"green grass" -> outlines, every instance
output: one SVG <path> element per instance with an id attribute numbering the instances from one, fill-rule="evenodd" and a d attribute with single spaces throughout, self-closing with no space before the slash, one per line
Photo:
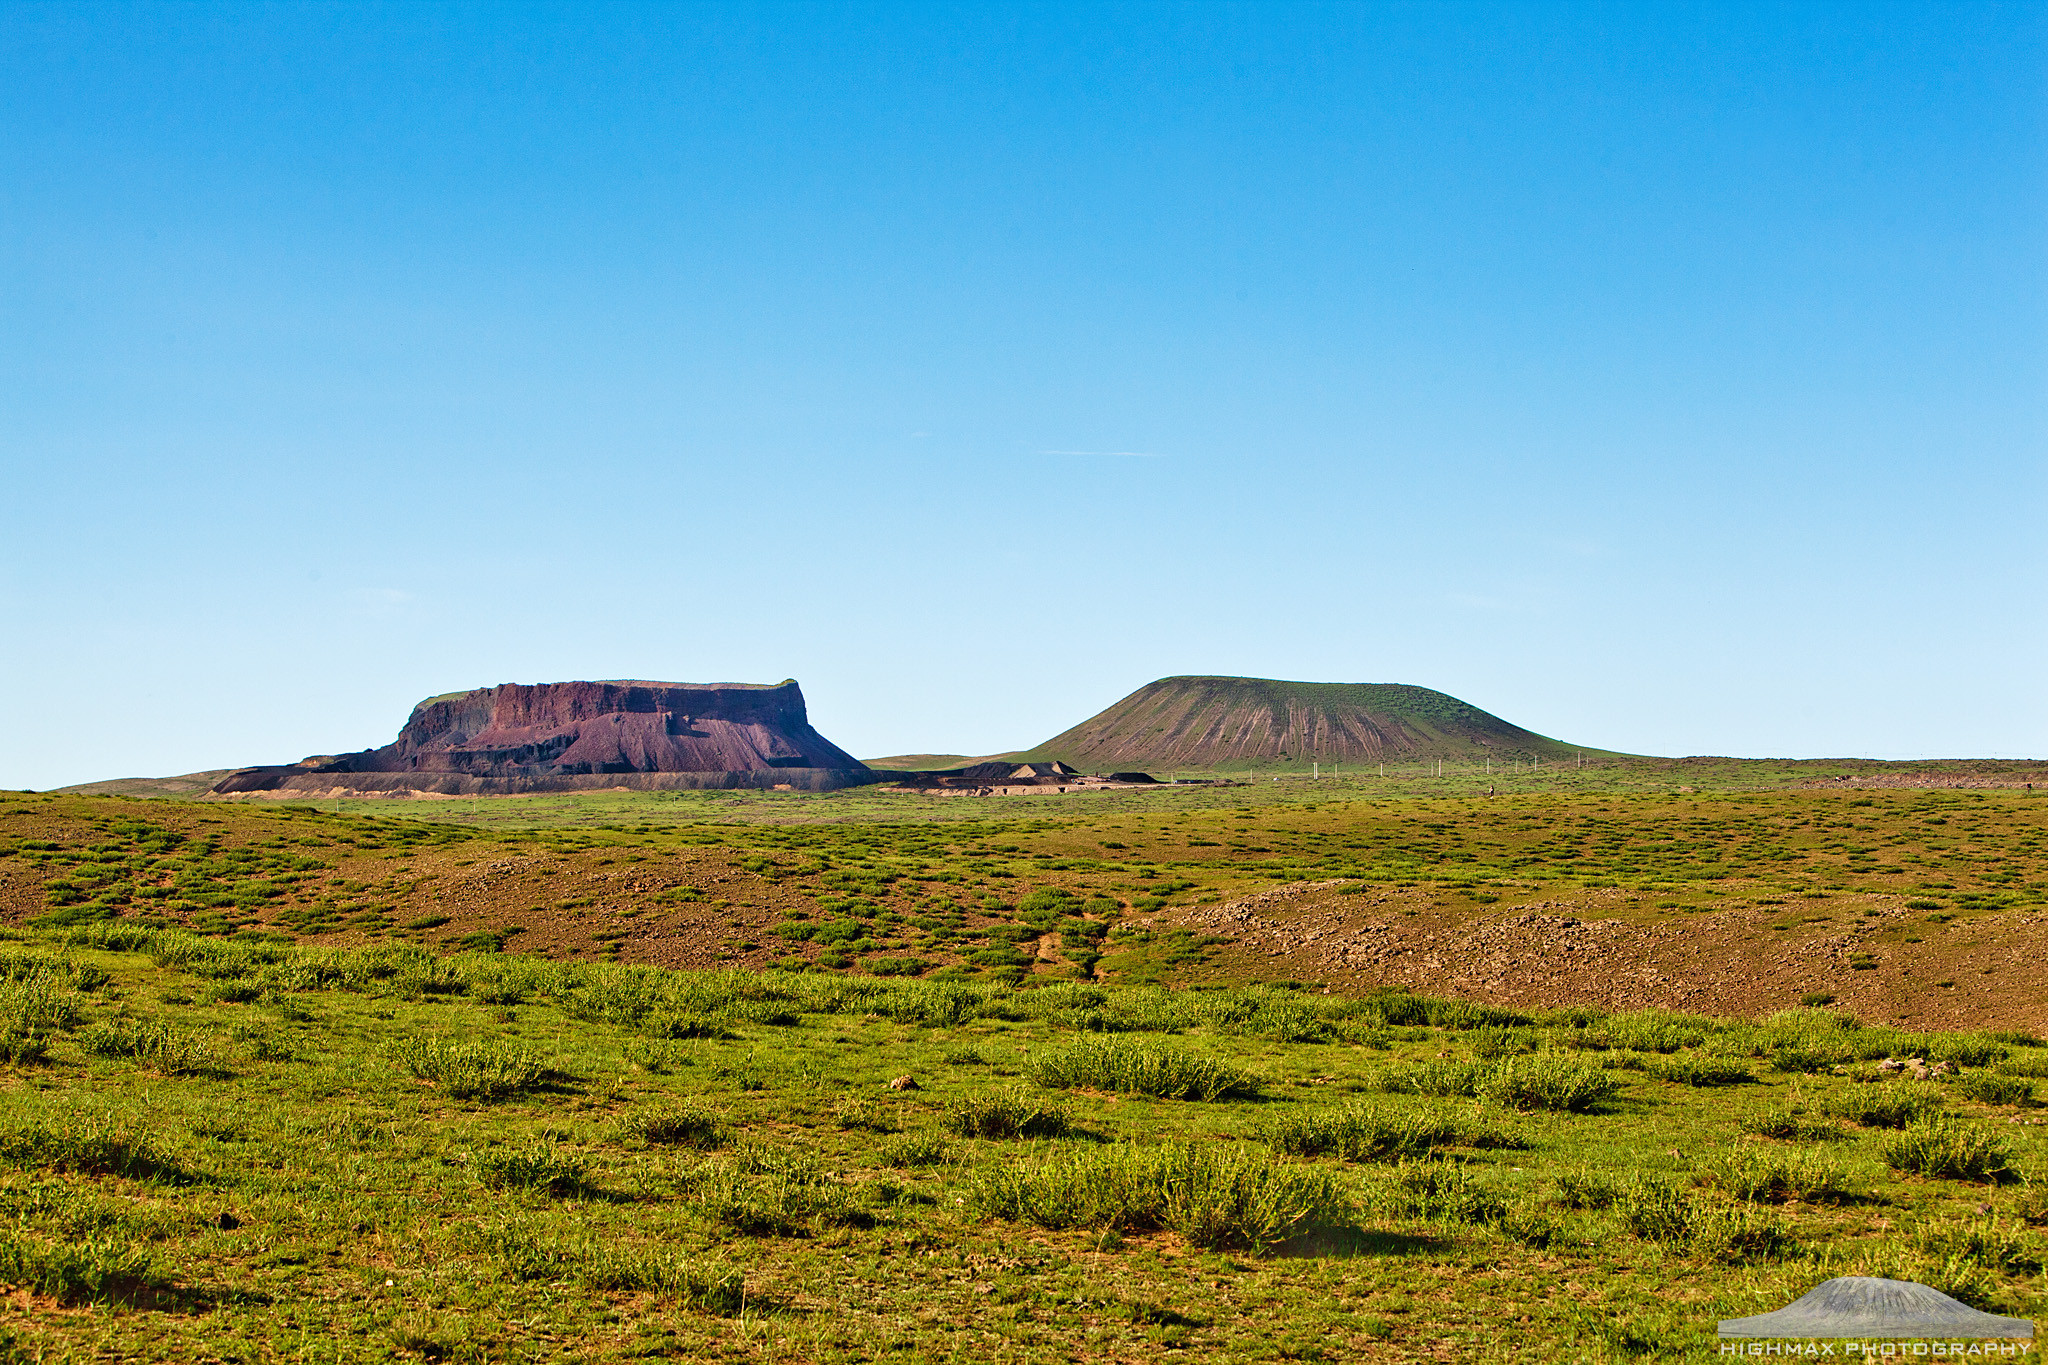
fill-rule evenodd
<path id="1" fill-rule="evenodd" d="M 1866 1127 L 1885 1128 L 1900 1128 L 1941 1106 L 1941 1095 L 1931 1087 L 1907 1082 L 1889 1082 L 1872 1085 L 1853 1085 L 1830 1096 L 1822 1102 L 1822 1112 L 1831 1117 L 1847 1119 Z"/>
<path id="2" fill-rule="evenodd" d="M 1910 893 L 1942 904 L 1904 925 L 1931 944 L 2036 904 L 2039 817 L 2016 794 L 1779 792 L 1825 765 L 1680 797 L 1706 765 L 1510 778 L 1490 802 L 1467 777 L 1173 790 L 1095 804 L 717 792 L 347 807 L 347 813 L 0 797 L 0 866 L 74 921 L 0 929 L 0 1277 L 14 1296 L 5 1352 L 25 1359 L 910 1362 L 1709 1359 L 1715 1319 L 1770 1310 L 1835 1274 L 1905 1274 L 1997 1312 L 2047 1318 L 2048 1142 L 2025 1102 L 2048 1053 L 2002 1019 L 1999 1033 L 1929 1033 L 1858 997 L 1877 970 L 1780 993 L 1840 999 L 1752 1019 L 1575 1002 L 1556 1009 L 1270 978 L 1284 971 L 1154 921 L 1291 882 L 1337 881 L 1346 913 L 1392 917 L 1409 894 L 1485 915 L 1597 894 L 1601 914 L 1651 924 L 1717 899 L 1751 902 L 1759 935 L 1903 933 L 1848 922 Z M 460 881 L 513 872 L 534 887 L 484 924 L 461 908 Z M 672 972 L 631 960 L 644 942 L 736 952 L 719 970 Z M 1938 1082 L 1871 1080 L 1885 1056 L 1961 1065 Z M 635 934 L 619 954 L 549 936 L 555 921 Z M 784 921 L 836 928 L 826 948 L 770 932 Z M 1868 844 L 1910 871 L 1882 874 L 1846 857 Z M 786 972 L 729 945 L 768 942 Z M 919 958 L 921 976 L 865 964 Z M 985 949 L 1027 966 L 975 968 Z"/>
<path id="3" fill-rule="evenodd" d="M 279 1307 L 367 1355 L 490 1359 L 543 1331 L 576 1358 L 773 1358 L 797 1340 L 806 1359 L 1061 1358 L 1077 1339 L 1135 1359 L 1196 1350 L 1226 1361 L 1311 1352 L 1315 1338 L 1396 1359 L 1423 1358 L 1472 1306 L 1517 1329 L 1505 1360 L 1589 1350 L 1586 1322 L 1523 1286 L 1562 1273 L 1676 1341 L 1704 1340 L 1712 1321 L 1756 1306 L 1734 1268 L 1792 1292 L 1823 1271 L 1914 1268 L 2002 1310 L 2037 1312 L 2038 1186 L 1999 1181 L 2043 1167 L 2037 1133 L 2005 1129 L 1957 1086 L 1870 1085 L 1840 1074 L 1760 1071 L 1748 1086 L 1676 1086 L 1565 1044 L 1600 1023 L 1575 1014 L 1509 1024 L 1429 998 L 1299 997 L 1318 1020 L 1374 1019 L 1371 1040 L 1250 1026 L 1289 996 L 1269 988 L 1181 993 L 1075 983 L 1038 988 L 770 973 L 679 973 L 486 954 L 422 960 L 409 948 L 342 952 L 125 933 L 121 949 L 73 948 L 104 973 L 0 1107 L 0 1254 L 9 1279 L 54 1303 L 104 1304 L 105 1314 L 36 1319 L 30 1339 L 84 1354 L 195 1355 L 270 1332 Z M 1709 1058 L 1842 1028 L 1828 1020 L 1691 1020 Z M 1818 1110 L 1920 1112 L 1938 1090 L 1959 1123 L 1868 1129 L 1860 1144 L 1815 1145 Z M 189 1039 L 232 1065 L 168 1075 L 139 1051 L 87 1047 L 113 1027 Z M 1969 1224 L 1987 1198 L 2022 1250 L 1943 1251 L 1927 1228 Z M 723 1036 L 650 1038 L 646 1021 L 667 1011 L 731 1021 Z M 226 979 L 270 982 L 250 1001 L 201 1004 L 193 987 Z M 1357 1303 L 1331 1294 L 1325 1276 L 1364 1274 L 1372 1286 Z M 1368 1098 L 1392 1076 L 1440 1094 Z M 1887 1139 L 1916 1144 L 1895 1171 Z"/>
<path id="4" fill-rule="evenodd" d="M 961 1099 L 948 1108 L 943 1120 L 950 1131 L 962 1137 L 998 1139 L 1066 1137 L 1072 1130 L 1072 1114 L 1069 1108 L 1038 1095 L 1020 1091 L 1000 1091 Z"/>
<path id="5" fill-rule="evenodd" d="M 1229 1098 L 1248 1098 L 1259 1094 L 1260 1082 L 1246 1071 L 1214 1058 L 1195 1055 L 1176 1046 L 1112 1036 L 1087 1040 L 1034 1055 L 1025 1073 L 1040 1085 L 1056 1088 L 1100 1090 L 1159 1098 L 1209 1102 Z"/>
<path id="6" fill-rule="evenodd" d="M 524 1051 L 485 1041 L 462 1043 L 432 1039 L 407 1039 L 394 1049 L 394 1056 L 415 1077 L 437 1084 L 451 1099 L 493 1101 L 529 1092 L 547 1081 L 548 1070 Z"/>
<path id="7" fill-rule="evenodd" d="M 1385 1162 L 1426 1156 L 1443 1148 L 1462 1147 L 1501 1149 L 1522 1146 L 1522 1138 L 1487 1124 L 1416 1111 L 1397 1111 L 1369 1104 L 1356 1104 L 1339 1108 L 1321 1108 L 1286 1114 L 1268 1124 L 1262 1136 L 1277 1152 L 1306 1157 L 1330 1156 L 1352 1162 Z"/>
<path id="8" fill-rule="evenodd" d="M 973 1193 L 977 1207 L 991 1216 L 1056 1229 L 1126 1232 L 1169 1230 L 1204 1248 L 1264 1251 L 1289 1237 L 1346 1224 L 1354 1215 L 1339 1183 L 1326 1171 L 1294 1165 L 1257 1151 L 1172 1142 L 1154 1148 L 1128 1145 L 1071 1150 L 1034 1160 L 991 1167 L 984 1172 Z"/>
<path id="9" fill-rule="evenodd" d="M 2003 1137 L 1981 1125 L 1945 1116 L 1936 1116 L 1911 1123 L 1880 1140 L 1876 1151 L 1882 1162 L 1896 1170 L 1931 1177 L 1970 1181 L 2002 1181 L 2017 1178 L 2011 1146 Z"/>

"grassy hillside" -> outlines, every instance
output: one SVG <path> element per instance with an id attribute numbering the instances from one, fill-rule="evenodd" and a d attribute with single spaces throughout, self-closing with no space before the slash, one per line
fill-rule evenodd
<path id="1" fill-rule="evenodd" d="M 1170 677 L 1148 684 L 1099 714 L 1018 756 L 1024 759 L 1056 759 L 1090 771 L 1122 769 L 1189 769 L 1252 770 L 1442 759 L 1451 762 L 1493 761 L 1505 765 L 1573 760 L 1579 753 L 1600 754 L 1530 732 L 1446 694 L 1409 685 L 1299 682 L 1229 677 Z"/>
<path id="2" fill-rule="evenodd" d="M 70 786 L 56 790 L 60 795 L 121 796 L 143 799 L 194 797 L 203 794 L 235 769 L 221 769 L 168 777 L 112 779 Z"/>

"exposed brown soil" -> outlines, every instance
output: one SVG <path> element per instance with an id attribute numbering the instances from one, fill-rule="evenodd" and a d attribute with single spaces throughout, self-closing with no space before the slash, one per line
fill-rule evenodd
<path id="1" fill-rule="evenodd" d="M 267 906 L 258 923 L 276 925 L 283 914 L 342 883 L 362 886 L 354 899 L 387 906 L 398 937 L 437 947 L 479 930 L 515 929 L 514 950 L 554 957 L 599 955 L 676 967 L 760 965 L 775 955 L 762 931 L 792 907 L 815 910 L 814 898 L 739 867 L 741 852 L 718 847 L 618 850 L 508 852 L 490 841 L 407 852 L 320 850 L 331 868 L 297 897 Z M 211 834 L 230 849 L 276 835 L 275 826 L 209 819 L 219 808 L 167 803 L 150 807 L 150 822 L 192 836 Z M 46 910 L 45 877 L 13 860 L 0 860 L 0 919 L 18 920 Z M 73 845 L 96 838 L 89 824 L 69 815 L 38 812 L 8 821 L 6 834 Z M 346 946 L 373 941 L 368 932 L 299 935 L 302 942 Z M 448 923 L 410 932 L 402 926 L 443 915 Z M 703 899 L 675 905 L 660 899 L 679 890 Z"/>
<path id="2" fill-rule="evenodd" d="M 1487 913 L 1455 910 L 1425 891 L 1343 896 L 1332 883 L 1305 883 L 1230 902 L 1170 912 L 1171 922 L 1231 940 L 1216 962 L 1228 974 L 1316 980 L 1350 992 L 1392 985 L 1508 1006 L 1541 1007 L 1590 1002 L 1618 1008 L 1661 1007 L 1718 1015 L 1752 1015 L 1799 1006 L 1802 996 L 1825 994 L 1857 1016 L 1927 1028 L 2048 1028 L 2048 997 L 2040 977 L 2048 956 L 2048 913 L 2004 913 L 1937 928 L 1903 907 L 1901 895 L 1842 896 L 1825 902 L 1829 922 L 1775 930 L 1770 925 L 1801 917 L 1775 905 L 1649 919 L 1627 891 L 1589 891 L 1566 900 L 1542 899 Z M 1860 957 L 1877 963 L 1863 970 L 1850 965 Z"/>

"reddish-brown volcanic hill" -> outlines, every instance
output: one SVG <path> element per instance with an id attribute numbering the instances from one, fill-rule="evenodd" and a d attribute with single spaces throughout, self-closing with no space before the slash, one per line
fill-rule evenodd
<path id="1" fill-rule="evenodd" d="M 869 770 L 810 727 L 800 687 L 791 679 L 775 686 L 617 681 L 513 684 L 435 697 L 418 705 L 392 745 L 286 767 L 243 769 L 216 785 L 214 792 L 417 789 L 458 793 L 600 785 L 605 778 L 674 774 L 676 782 L 630 782 L 623 785 L 764 785 L 704 781 L 705 776 L 766 775 L 777 783 L 814 788 L 862 780 Z"/>

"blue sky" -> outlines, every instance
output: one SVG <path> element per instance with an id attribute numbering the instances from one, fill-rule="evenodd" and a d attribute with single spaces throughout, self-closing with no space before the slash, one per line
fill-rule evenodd
<path id="1" fill-rule="evenodd" d="M 1039 741 L 1157 676 L 1188 672 L 1427 684 L 1568 741 L 1640 752 L 1875 756 L 2048 755 L 2044 235 L 2048 10 L 2022 5 L 221 6 L 10 5 L 0 13 L 0 700 L 14 720 L 0 787 L 286 760 L 388 741 L 415 699 L 464 686 L 588 677 L 802 681 L 820 729 L 858 754 L 997 751 Z"/>

